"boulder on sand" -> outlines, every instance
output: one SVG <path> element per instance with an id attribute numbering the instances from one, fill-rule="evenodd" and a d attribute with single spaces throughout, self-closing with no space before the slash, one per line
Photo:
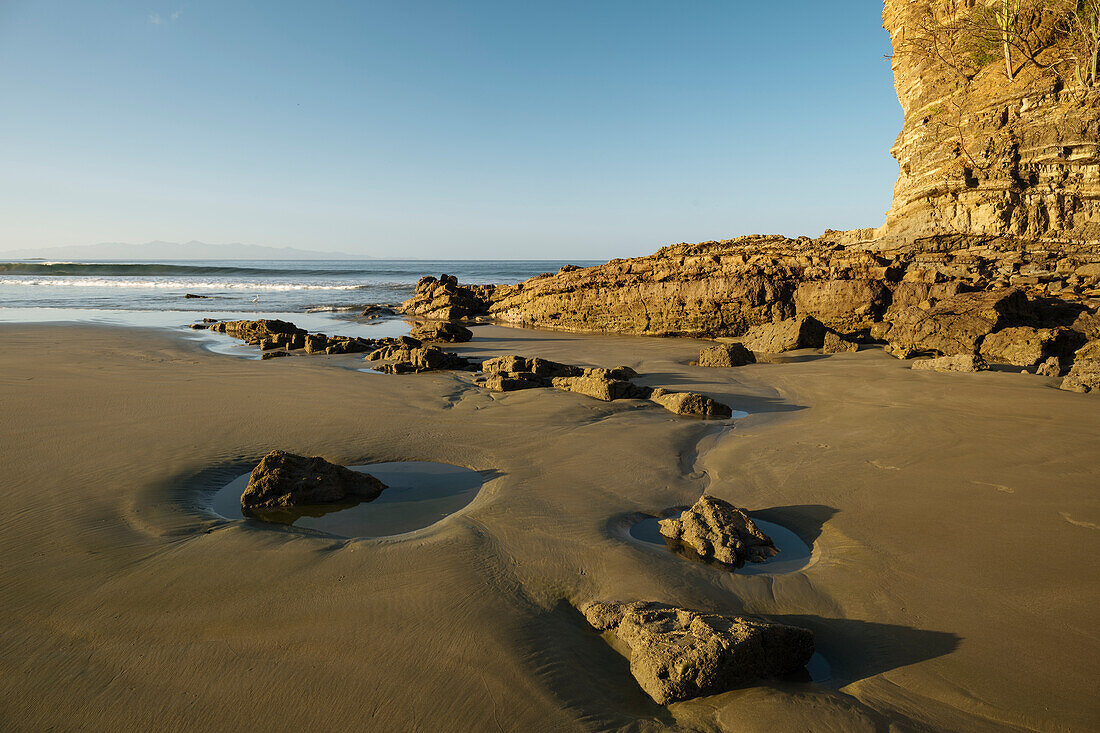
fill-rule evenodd
<path id="1" fill-rule="evenodd" d="M 552 386 L 558 389 L 585 395 L 603 401 L 612 401 L 620 399 L 643 399 L 650 395 L 650 389 L 636 386 L 628 380 L 613 379 L 602 376 L 579 376 L 577 377 L 556 377 L 551 380 Z"/>
<path id="2" fill-rule="evenodd" d="M 917 305 L 902 308 L 891 315 L 890 326 L 884 337 L 889 344 L 887 350 L 901 359 L 924 354 L 935 355 L 977 354 L 982 340 L 995 331 L 1012 326 L 1023 325 L 1033 316 L 1030 303 L 1022 291 L 1014 288 L 1006 288 L 992 291 L 959 293 L 927 306 Z"/>
<path id="3" fill-rule="evenodd" d="M 678 415 L 699 417 L 709 419 L 725 419 L 732 417 L 732 409 L 728 406 L 718 402 L 707 396 L 690 392 L 675 392 L 660 388 L 653 388 L 648 395 L 649 400 Z"/>
<path id="4" fill-rule="evenodd" d="M 357 472 L 336 464 L 331 463 L 320 457 L 306 457 L 279 450 L 274 450 L 263 458 L 252 472 L 246 488 L 241 497 L 241 508 L 247 514 L 258 510 L 305 505 L 329 504 L 350 501 L 372 501 L 387 487 L 370 474 Z"/>
<path id="5" fill-rule="evenodd" d="M 809 315 L 775 322 L 762 324 L 749 329 L 740 342 L 753 352 L 769 354 L 804 348 L 822 348 L 826 329 L 821 322 Z"/>
<path id="6" fill-rule="evenodd" d="M 859 345 L 846 339 L 834 332 L 830 331 L 825 334 L 822 349 L 824 353 L 832 353 L 855 352 L 859 350 Z"/>
<path id="7" fill-rule="evenodd" d="M 701 350 L 697 365 L 701 367 L 735 367 L 755 363 L 756 359 L 752 351 L 739 343 L 732 343 L 728 344 L 717 344 L 713 346 L 706 347 Z"/>
<path id="8" fill-rule="evenodd" d="M 1066 328 L 1037 328 L 1021 326 L 1007 328 L 987 335 L 981 342 L 980 353 L 987 362 L 1027 367 L 1036 367 L 1051 356 L 1069 358 L 1085 341 L 1084 335 Z"/>
<path id="9" fill-rule="evenodd" d="M 1062 381 L 1060 388 L 1064 390 L 1084 393 L 1095 392 L 1100 393 L 1100 340 L 1092 340 L 1083 346 L 1075 352 L 1074 360 L 1069 372 Z"/>
<path id="10" fill-rule="evenodd" d="M 729 565 L 739 566 L 746 562 L 762 562 L 779 553 L 773 542 L 749 517 L 746 512 L 721 499 L 704 494 L 693 506 L 685 510 L 677 517 L 670 517 L 659 521 L 660 534 L 690 548 L 701 557 L 710 558 Z"/>
<path id="11" fill-rule="evenodd" d="M 730 616 L 674 607 L 659 602 L 591 602 L 581 609 L 588 623 L 599 632 L 611 631 L 630 648 L 630 670 L 642 689 L 656 702 L 663 705 L 700 696 L 720 693 L 754 679 L 780 676 L 801 670 L 814 654 L 814 633 L 807 629 L 771 623 L 758 618 Z"/>

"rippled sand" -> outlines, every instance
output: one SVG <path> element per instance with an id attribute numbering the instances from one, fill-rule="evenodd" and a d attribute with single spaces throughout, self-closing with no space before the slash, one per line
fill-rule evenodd
<path id="1" fill-rule="evenodd" d="M 0 523 L 0 717 L 6 729 L 288 729 L 449 730 L 723 729 L 740 731 L 933 729 L 1089 729 L 1097 727 L 1098 617 L 1100 399 L 1050 389 L 1050 379 L 1002 373 L 920 374 L 876 350 L 723 370 L 688 367 L 698 341 L 584 336 L 480 327 L 460 352 L 485 356 L 514 353 L 592 365 L 628 364 L 646 376 L 641 383 L 706 392 L 752 414 L 724 432 L 642 402 L 602 403 L 552 389 L 493 395 L 473 386 L 471 374 L 390 376 L 333 368 L 326 357 L 251 361 L 215 354 L 165 333 L 132 329 L 0 326 L 0 489 L 6 511 Z M 209 492 L 274 448 L 319 455 L 345 464 L 413 460 L 460 464 L 491 476 L 472 504 L 429 528 L 387 540 L 345 540 L 218 519 L 202 509 Z M 586 626 L 569 604 L 597 600 L 650 599 L 729 612 L 757 613 L 813 628 L 831 673 L 826 682 L 773 682 L 662 708 L 636 686 L 623 659 Z M 795 531 L 814 549 L 814 563 L 785 575 L 740 576 L 624 540 L 614 518 L 693 502 L 703 489 Z"/>

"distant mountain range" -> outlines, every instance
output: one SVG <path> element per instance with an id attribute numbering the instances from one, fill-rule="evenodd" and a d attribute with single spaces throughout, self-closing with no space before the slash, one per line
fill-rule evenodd
<path id="1" fill-rule="evenodd" d="M 14 259 L 42 258 L 50 260 L 67 259 L 85 260 L 91 259 L 140 260 L 210 260 L 214 259 L 299 260 L 330 259 L 335 260 L 376 259 L 372 257 L 338 252 L 315 251 L 284 247 L 274 247 L 236 243 L 226 244 L 211 244 L 195 241 L 180 243 L 153 241 L 143 244 L 109 243 L 0 251 L 0 257 Z"/>

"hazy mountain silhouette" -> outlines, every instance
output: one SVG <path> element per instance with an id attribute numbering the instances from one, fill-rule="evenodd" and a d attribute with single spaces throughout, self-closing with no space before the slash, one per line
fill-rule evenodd
<path id="1" fill-rule="evenodd" d="M 38 258 L 51 259 L 110 259 L 125 260 L 248 259 L 276 260 L 335 259 L 375 259 L 368 256 L 338 252 L 305 250 L 288 247 L 274 247 L 236 243 L 224 244 L 211 244 L 195 241 L 180 243 L 155 241 L 142 244 L 114 243 L 21 249 L 0 251 L 0 257 L 17 259 Z"/>

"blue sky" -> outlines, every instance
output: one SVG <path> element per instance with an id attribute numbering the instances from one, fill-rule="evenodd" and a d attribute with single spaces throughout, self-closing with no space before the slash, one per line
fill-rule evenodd
<path id="1" fill-rule="evenodd" d="M 888 152 L 902 122 L 888 63 L 889 39 L 880 26 L 881 3 L 869 1 L 764 3 L 735 0 L 553 0 L 300 2 L 0 0 L 0 249 L 147 240 L 241 242 L 394 257 L 491 258 L 603 258 L 646 254 L 665 244 L 765 232 L 818 235 L 826 229 L 881 225 L 898 168 Z"/>

